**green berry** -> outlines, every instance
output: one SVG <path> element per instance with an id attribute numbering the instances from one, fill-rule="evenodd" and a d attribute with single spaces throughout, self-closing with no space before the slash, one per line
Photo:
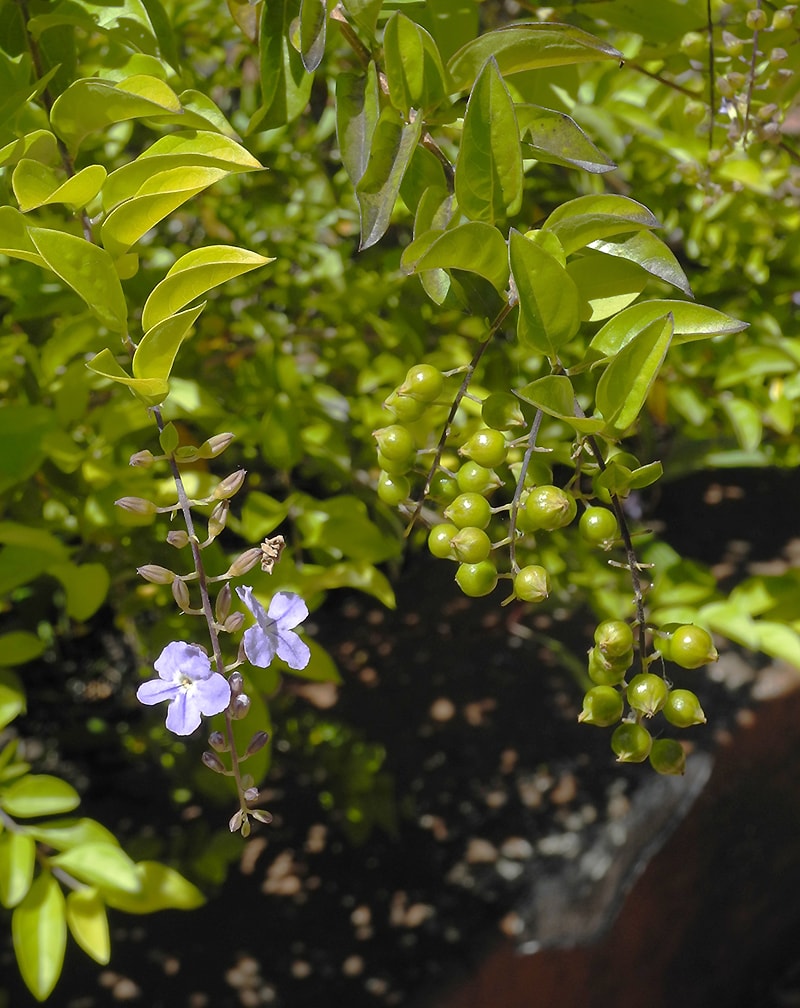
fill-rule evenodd
<path id="1" fill-rule="evenodd" d="M 682 775 L 685 771 L 686 757 L 684 749 L 677 740 L 665 738 L 654 740 L 649 756 L 651 765 L 658 773 L 665 774 Z"/>
<path id="2" fill-rule="evenodd" d="M 392 506 L 396 506 L 409 498 L 410 494 L 410 480 L 404 475 L 396 476 L 386 472 L 381 472 L 378 482 L 377 492 L 378 496 L 383 502 Z"/>
<path id="3" fill-rule="evenodd" d="M 455 559 L 455 555 L 451 544 L 453 539 L 458 533 L 458 528 L 454 525 L 450 523 L 442 523 L 433 527 L 430 532 L 428 538 L 428 548 L 432 555 L 440 559 Z"/>
<path id="4" fill-rule="evenodd" d="M 475 526 L 482 529 L 488 525 L 491 517 L 491 507 L 484 497 L 476 493 L 462 493 L 453 500 L 444 511 L 444 516 L 460 528 L 464 528 L 468 526 Z"/>
<path id="5" fill-rule="evenodd" d="M 419 364 L 409 369 L 403 383 L 397 391 L 402 395 L 407 395 L 425 403 L 430 403 L 436 400 L 441 393 L 444 380 L 440 371 L 431 365 L 427 364 Z"/>
<path id="6" fill-rule="evenodd" d="M 405 426 L 394 424 L 374 431 L 373 435 L 376 439 L 379 451 L 386 459 L 397 461 L 413 458 L 415 451 L 415 445 L 410 431 Z"/>
<path id="7" fill-rule="evenodd" d="M 791 28 L 793 23 L 793 9 L 784 9 L 776 11 L 773 15 L 771 26 L 773 30 L 779 31 Z"/>
<path id="8" fill-rule="evenodd" d="M 482 403 L 481 416 L 484 423 L 488 427 L 496 430 L 503 431 L 516 426 L 524 426 L 525 420 L 521 410 L 519 400 L 512 394 L 508 392 L 496 392 L 489 395 Z"/>
<path id="9" fill-rule="evenodd" d="M 707 37 L 702 32 L 692 31 L 686 33 L 682 38 L 680 44 L 681 51 L 687 56 L 696 58 L 701 57 L 707 53 L 708 49 L 708 44 Z"/>
<path id="10" fill-rule="evenodd" d="M 485 428 L 475 432 L 459 449 L 459 453 L 488 468 L 493 468 L 504 463 L 507 455 L 507 446 L 505 438 L 501 431 Z"/>
<path id="11" fill-rule="evenodd" d="M 605 658 L 612 659 L 617 659 L 631 652 L 634 641 L 633 630 L 629 624 L 621 620 L 606 620 L 598 625 L 594 634 L 595 643 Z"/>
<path id="12" fill-rule="evenodd" d="M 745 22 L 748 28 L 752 31 L 759 31 L 764 29 L 767 24 L 767 16 L 766 12 L 760 9 L 755 9 L 747 12 Z"/>
<path id="13" fill-rule="evenodd" d="M 643 673 L 634 677 L 629 684 L 626 692 L 627 700 L 631 707 L 650 718 L 664 706 L 669 690 L 665 681 L 658 675 L 651 673 Z"/>
<path id="14" fill-rule="evenodd" d="M 594 647 L 589 650 L 588 657 L 588 676 L 596 685 L 615 685 L 622 682 L 629 667 L 633 660 L 633 650 L 621 657 L 610 660 L 604 657 L 598 647 Z"/>
<path id="15" fill-rule="evenodd" d="M 437 471 L 431 479 L 429 490 L 429 495 L 431 499 L 440 503 L 448 504 L 458 496 L 460 488 L 455 478 L 442 471 Z"/>
<path id="16" fill-rule="evenodd" d="M 668 647 L 668 656 L 671 661 L 683 668 L 690 669 L 696 669 L 717 660 L 719 656 L 710 634 L 703 628 L 691 624 L 679 627 L 670 637 Z"/>
<path id="17" fill-rule="evenodd" d="M 463 563 L 459 565 L 456 575 L 456 580 L 463 593 L 470 597 L 478 597 L 487 595 L 493 591 L 496 586 L 498 578 L 495 566 L 488 559 L 477 563 L 471 564 Z"/>
<path id="18" fill-rule="evenodd" d="M 523 601 L 535 603 L 541 602 L 548 597 L 550 589 L 550 582 L 549 575 L 544 567 L 537 565 L 528 565 L 520 570 L 514 577 L 514 592 L 516 597 Z"/>
<path id="19" fill-rule="evenodd" d="M 617 757 L 617 762 L 643 762 L 649 754 L 652 746 L 652 739 L 650 734 L 642 725 L 631 722 L 624 722 L 615 729 L 611 739 L 611 747 Z"/>
<path id="20" fill-rule="evenodd" d="M 420 418 L 426 412 L 427 404 L 406 394 L 401 394 L 397 391 L 393 391 L 387 398 L 384 403 L 384 407 L 395 415 L 399 421 L 412 422 Z"/>
<path id="21" fill-rule="evenodd" d="M 457 560 L 463 563 L 476 564 L 486 559 L 491 551 L 491 542 L 486 532 L 479 528 L 472 526 L 468 526 L 460 529 L 450 542 Z"/>
<path id="22" fill-rule="evenodd" d="M 402 459 L 396 460 L 388 458 L 379 451 L 377 453 L 377 461 L 380 468 L 391 475 L 400 477 L 405 474 L 413 467 L 415 459 L 413 455 Z"/>
<path id="23" fill-rule="evenodd" d="M 706 723 L 706 718 L 698 698 L 693 692 L 683 689 L 674 689 L 669 692 L 663 710 L 666 720 L 676 727 L 684 728 L 699 724 Z"/>
<path id="24" fill-rule="evenodd" d="M 607 508 L 599 506 L 591 506 L 586 509 L 581 516 L 579 523 L 579 530 L 583 539 L 593 545 L 598 545 L 606 548 L 619 537 L 619 527 L 617 519 L 613 512 Z"/>
<path id="25" fill-rule="evenodd" d="M 590 724 L 602 727 L 607 727 L 619 721 L 622 716 L 624 705 L 621 693 L 612 686 L 601 686 L 592 687 L 584 696 L 582 713 L 577 717 L 579 722 Z"/>
<path id="26" fill-rule="evenodd" d="M 501 482 L 494 471 L 472 460 L 467 460 L 459 469 L 456 475 L 456 481 L 459 489 L 463 492 L 474 492 L 482 494 L 501 485 Z"/>
<path id="27" fill-rule="evenodd" d="M 552 485 L 545 485 L 533 489 L 528 495 L 525 501 L 525 508 L 527 520 L 531 526 L 531 530 L 540 530 L 552 531 L 566 526 L 573 520 L 577 512 L 577 504 L 574 497 L 562 489 Z"/>

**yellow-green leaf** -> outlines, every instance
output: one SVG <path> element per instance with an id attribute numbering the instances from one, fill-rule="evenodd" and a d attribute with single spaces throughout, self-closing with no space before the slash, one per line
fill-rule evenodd
<path id="1" fill-rule="evenodd" d="M 200 305 L 171 316 L 148 330 L 135 351 L 132 363 L 133 374 L 136 379 L 159 380 L 167 382 L 178 350 L 205 306 L 204 302 Z"/>
<path id="2" fill-rule="evenodd" d="M 140 892 L 141 880 L 135 864 L 130 858 L 117 844 L 98 842 L 89 842 L 74 846 L 52 858 L 51 863 L 81 881 L 104 890 L 120 891 L 135 894 Z"/>
<path id="3" fill-rule="evenodd" d="M 10 669 L 0 669 L 0 731 L 26 710 L 26 701 L 25 692 L 19 679 Z M 0 647 L 1 649 L 5 638 L 13 636 L 13 632 L 0 637 Z M 38 638 L 34 638 L 37 644 L 41 646 Z M 15 632 L 21 635 L 24 632 Z"/>
<path id="4" fill-rule="evenodd" d="M 104 903 L 95 889 L 87 888 L 70 892 L 66 899 L 66 919 L 70 932 L 77 943 L 93 960 L 103 965 L 110 961 L 110 936 L 107 915 Z"/>
<path id="5" fill-rule="evenodd" d="M 12 187 L 20 207 L 23 212 L 45 205 L 59 203 L 67 204 L 73 209 L 84 207 L 98 194 L 106 177 L 106 169 L 99 165 L 89 165 L 70 177 L 65 179 L 52 169 L 36 160 L 23 158 L 17 164 L 12 175 Z"/>
<path id="6" fill-rule="evenodd" d="M 29 891 L 33 878 L 36 855 L 36 845 L 34 839 L 26 833 L 15 830 L 7 829 L 0 834 L 0 903 L 7 908 L 17 906 Z"/>
<path id="7" fill-rule="evenodd" d="M 140 885 L 138 893 L 109 892 L 105 900 L 109 906 L 130 913 L 149 913 L 164 909 L 193 909 L 203 904 L 205 900 L 199 889 L 174 870 L 157 862 L 145 861 L 135 865 Z"/>
<path id="8" fill-rule="evenodd" d="M 76 791 L 66 782 L 53 776 L 28 774 L 0 790 L 0 805 L 10 816 L 24 818 L 58 814 L 71 811 L 79 805 L 80 799 Z"/>
<path id="9" fill-rule="evenodd" d="M 169 386 L 167 381 L 160 379 L 146 379 L 132 378 L 122 369 L 109 349 L 105 348 L 91 360 L 87 363 L 87 367 L 95 373 L 120 384 L 126 385 L 145 405 L 150 406 L 160 405 L 169 393 Z"/>
<path id="10" fill-rule="evenodd" d="M 43 872 L 33 883 L 24 899 L 13 911 L 11 924 L 14 949 L 20 972 L 27 987 L 38 1001 L 44 1001 L 51 993 L 61 973 L 66 945 L 65 899 L 59 885 L 49 872 Z"/>
<path id="11" fill-rule="evenodd" d="M 29 158 L 43 164 L 55 164 L 58 160 L 58 150 L 56 138 L 51 132 L 44 130 L 36 130 L 7 144 L 0 149 L 0 167 L 7 167 L 16 164 L 21 158 Z"/>
<path id="12" fill-rule="evenodd" d="M 32 660 L 40 655 L 44 649 L 44 644 L 39 637 L 27 631 L 11 631 L 0 636 L 0 666 L 16 666 Z"/>

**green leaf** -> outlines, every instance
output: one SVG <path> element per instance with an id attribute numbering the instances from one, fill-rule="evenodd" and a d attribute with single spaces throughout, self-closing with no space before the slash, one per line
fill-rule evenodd
<path id="1" fill-rule="evenodd" d="M 621 437 L 636 420 L 646 400 L 647 395 L 661 367 L 673 335 L 673 317 L 669 314 L 656 319 L 634 337 L 612 360 L 598 381 L 596 392 L 596 406 L 606 422 L 604 432 L 615 437 Z"/>
<path id="2" fill-rule="evenodd" d="M 336 112 L 337 134 L 342 161 L 351 183 L 355 186 L 364 174 L 367 166 L 374 132 L 380 113 L 379 93 L 376 67 L 374 62 L 370 60 L 365 74 L 341 73 L 336 80 Z"/>
<path id="3" fill-rule="evenodd" d="M 448 62 L 448 68 L 454 83 L 460 89 L 468 89 L 489 57 L 495 57 L 500 73 L 504 76 L 526 70 L 605 59 L 624 60 L 623 54 L 613 47 L 576 27 L 553 23 L 520 23 L 506 26 L 486 33 L 462 47 Z"/>
<path id="4" fill-rule="evenodd" d="M 17 164 L 12 175 L 12 187 L 20 207 L 23 212 L 45 205 L 60 203 L 66 204 L 74 210 L 84 207 L 99 193 L 106 176 L 106 169 L 99 165 L 89 165 L 67 179 L 63 179 L 57 172 L 38 161 L 23 157 Z"/>
<path id="5" fill-rule="evenodd" d="M 523 173 L 518 130 L 513 101 L 500 74 L 494 57 L 490 57 L 482 69 L 468 100 L 463 126 L 462 137 L 455 168 L 455 192 L 460 209 L 468 218 L 492 224 L 518 211 L 521 205 Z"/>
<path id="6" fill-rule="evenodd" d="M 354 23 L 364 31 L 370 39 L 374 37 L 378 18 L 384 0 L 342 0 L 342 6 Z"/>
<path id="7" fill-rule="evenodd" d="M 118 275 L 108 252 L 82 238 L 60 231 L 30 227 L 29 234 L 45 264 L 78 294 L 102 323 L 115 332 L 125 332 L 127 327 L 127 306 Z"/>
<path id="8" fill-rule="evenodd" d="M 406 120 L 410 119 L 412 110 L 424 113 L 434 109 L 448 94 L 447 76 L 435 41 L 427 31 L 397 10 L 386 24 L 383 41 L 385 69 L 388 86 L 389 99 Z"/>
<path id="9" fill-rule="evenodd" d="M 748 324 L 735 319 L 715 309 L 682 301 L 661 299 L 631 306 L 606 323 L 591 340 L 590 347 L 595 351 L 607 356 L 618 353 L 638 333 L 655 320 L 662 317 L 668 312 L 674 317 L 674 340 L 676 344 L 713 336 L 736 333 L 746 328 Z"/>
<path id="10" fill-rule="evenodd" d="M 578 168 L 596 174 L 612 170 L 617 166 L 597 148 L 573 119 L 564 113 L 530 104 L 517 104 L 516 113 L 522 144 L 522 158 L 532 157 L 542 162 Z"/>
<path id="11" fill-rule="evenodd" d="M 762 442 L 763 432 L 763 425 L 760 408 L 755 404 L 747 400 L 736 397 L 727 397 L 721 399 L 720 405 L 726 414 L 741 447 L 746 451 L 755 451 Z"/>
<path id="12" fill-rule="evenodd" d="M 89 843 L 98 844 L 113 844 L 118 845 L 118 841 L 110 831 L 97 821 L 87 817 L 82 817 L 75 819 L 62 819 L 49 823 L 37 823 L 26 827 L 28 834 L 56 850 L 66 850 L 76 846 Z"/>
<path id="13" fill-rule="evenodd" d="M 98 888 L 104 892 L 108 891 L 138 894 L 141 890 L 141 878 L 136 865 L 117 843 L 88 842 L 76 845 L 51 858 L 51 863 L 82 882 Z"/>
<path id="14" fill-rule="evenodd" d="M 117 362 L 110 349 L 106 348 L 89 361 L 86 365 L 90 370 L 99 375 L 120 384 L 126 385 L 137 398 L 148 407 L 158 405 L 164 401 L 169 392 L 169 387 L 166 381 L 159 379 L 142 379 L 130 377 Z"/>
<path id="15" fill-rule="evenodd" d="M 534 240 L 525 237 L 512 228 L 509 237 L 509 261 L 519 300 L 517 334 L 520 342 L 542 353 L 555 363 L 561 348 L 577 334 L 580 322 L 579 314 L 580 300 L 577 287 L 568 272 L 559 262 Z"/>
<path id="16" fill-rule="evenodd" d="M 453 214 L 454 196 L 445 187 L 433 185 L 424 190 L 418 202 L 414 225 L 414 236 L 422 235 L 430 231 L 442 233 L 449 224 Z M 419 271 L 420 282 L 428 295 L 436 304 L 443 304 L 450 287 L 450 277 L 443 268 Z"/>
<path id="17" fill-rule="evenodd" d="M 335 662 L 327 651 L 315 641 L 308 641 L 311 652 L 310 660 L 303 670 L 289 670 L 287 674 L 313 682 L 331 682 L 335 684 L 340 684 L 342 680 Z"/>
<path id="18" fill-rule="evenodd" d="M 44 130 L 36 130 L 11 142 L 0 148 L 0 167 L 9 167 L 15 165 L 23 158 L 28 158 L 36 161 L 44 165 L 53 165 L 58 163 L 58 148 L 56 138 L 51 132 Z"/>
<path id="19" fill-rule="evenodd" d="M 104 966 L 110 961 L 110 935 L 105 905 L 95 889 L 87 888 L 69 892 L 66 898 L 66 920 L 70 933 L 79 946 L 95 961 Z"/>
<path id="20" fill-rule="evenodd" d="M 406 123 L 395 109 L 387 106 L 381 113 L 373 135 L 367 166 L 356 187 L 356 192 L 361 218 L 361 234 L 360 249 L 366 249 L 377 243 L 387 230 L 399 191 L 401 182 L 421 135 L 422 121 L 419 117 L 412 123 Z"/>
<path id="21" fill-rule="evenodd" d="M 182 343 L 188 335 L 205 306 L 205 301 L 199 305 L 170 316 L 147 331 L 133 355 L 132 368 L 134 379 L 161 383 L 166 389 L 176 355 Z"/>
<path id="22" fill-rule="evenodd" d="M 0 210 L 0 254 L 29 261 L 40 267 L 44 267 L 45 263 L 32 241 L 28 231 L 28 223 L 24 215 L 14 208 L 4 205 Z"/>
<path id="23" fill-rule="evenodd" d="M 689 281 L 675 256 L 666 244 L 650 231 L 642 230 L 629 235 L 598 240 L 591 243 L 589 247 L 610 256 L 618 257 L 636 264 L 652 275 L 676 287 L 689 297 L 693 297 Z"/>
<path id="24" fill-rule="evenodd" d="M 304 454 L 304 450 L 301 435 L 301 422 L 295 403 L 288 393 L 281 391 L 276 394 L 265 410 L 259 428 L 259 438 L 261 455 L 265 462 L 274 469 L 288 471 L 300 462 Z"/>
<path id="25" fill-rule="evenodd" d="M 20 665 L 39 657 L 45 647 L 43 641 L 36 635 L 27 631 L 11 631 L 0 635 L 0 667 Z"/>
<path id="26" fill-rule="evenodd" d="M 646 207 L 627 197 L 616 195 L 591 195 L 578 197 L 558 206 L 544 223 L 543 228 L 555 232 L 567 255 L 596 241 L 618 234 L 660 226 L 658 221 Z"/>
<path id="27" fill-rule="evenodd" d="M 9 908 L 17 906 L 29 891 L 32 883 L 36 858 L 36 844 L 32 837 L 20 831 L 6 829 L 0 836 L 0 902 L 4 907 Z"/>
<path id="28" fill-rule="evenodd" d="M 299 0 L 271 0 L 262 4 L 260 35 L 260 75 L 262 95 L 261 107 L 254 115 L 248 127 L 248 133 L 275 128 L 290 123 L 303 112 L 308 102 L 314 75 L 306 71 L 299 53 L 290 40 L 293 22 L 299 13 Z"/>
<path id="29" fill-rule="evenodd" d="M 300 53 L 305 70 L 313 73 L 318 67 L 325 52 L 327 19 L 326 0 L 301 0 L 300 11 Z"/>
<path id="30" fill-rule="evenodd" d="M 61 973 L 66 945 L 65 900 L 60 886 L 49 872 L 44 872 L 36 878 L 24 899 L 13 911 L 11 923 L 14 949 L 19 969 L 25 984 L 38 1001 L 44 1001 L 51 993 Z"/>
<path id="31" fill-rule="evenodd" d="M 79 805 L 80 799 L 76 791 L 65 781 L 50 775 L 37 775 L 29 774 L 0 790 L 0 806 L 12 817 L 28 818 L 69 812 Z"/>
<path id="32" fill-rule="evenodd" d="M 106 599 L 110 583 L 110 576 L 106 565 L 98 563 L 77 564 L 68 563 L 50 567 L 48 572 L 61 583 L 66 593 L 66 611 L 71 618 L 80 622 L 88 620 L 100 607 Z"/>
<path id="33" fill-rule="evenodd" d="M 416 273 L 433 269 L 456 269 L 474 272 L 488 280 L 500 294 L 506 291 L 509 279 L 508 248 L 499 230 L 489 224 L 474 221 L 463 224 L 444 232 L 430 231 L 417 238 L 405 249 L 401 258 L 401 266 L 406 273 Z"/>
<path id="34" fill-rule="evenodd" d="M 0 731 L 26 710 L 26 701 L 25 692 L 20 681 L 16 675 L 8 669 L 0 669 Z M 7 639 L 11 637 L 34 636 L 21 631 L 13 632 L 0 636 L 0 648 L 4 645 Z M 11 655 L 3 654 L 3 663 L 13 664 L 9 660 L 13 655 L 13 650 Z M 37 638 L 33 638 L 39 647 L 39 651 L 43 650 L 43 646 Z"/>
<path id="35" fill-rule="evenodd" d="M 582 304 L 581 321 L 600 321 L 618 313 L 632 303 L 641 293 L 647 284 L 648 274 L 641 267 L 627 260 L 610 258 L 599 254 L 588 253 L 570 262 L 566 268 L 577 289 Z"/>
<path id="36" fill-rule="evenodd" d="M 195 298 L 228 280 L 274 261 L 274 257 L 268 258 L 247 250 L 227 245 L 215 245 L 193 250 L 178 259 L 169 270 L 165 277 L 154 289 L 146 301 L 142 316 L 142 329 L 148 330 L 173 315 Z"/>
<path id="37" fill-rule="evenodd" d="M 109 906 L 130 913 L 144 914 L 166 909 L 195 909 L 205 902 L 203 895 L 196 887 L 177 872 L 167 866 L 151 861 L 144 861 L 135 865 L 140 888 L 135 892 L 109 891 L 106 901 Z"/>
<path id="38" fill-rule="evenodd" d="M 547 375 L 530 383 L 516 393 L 520 398 L 546 413 L 563 421 L 582 434 L 593 434 L 603 429 L 604 421 L 598 418 L 590 418 L 576 415 L 576 396 L 570 379 L 564 375 Z"/>
<path id="39" fill-rule="evenodd" d="M 399 544 L 394 537 L 384 532 L 370 520 L 365 504 L 357 498 L 350 495 L 341 495 L 318 501 L 308 498 L 303 509 L 296 518 L 296 525 L 301 537 L 302 546 L 310 550 L 322 549 L 336 559 L 346 558 L 373 563 L 380 563 L 398 554 Z"/>

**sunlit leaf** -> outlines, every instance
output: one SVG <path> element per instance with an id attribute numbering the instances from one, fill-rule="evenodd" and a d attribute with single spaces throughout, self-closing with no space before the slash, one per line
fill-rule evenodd
<path id="1" fill-rule="evenodd" d="M 140 892 L 141 878 L 134 863 L 117 844 L 87 842 L 72 847 L 56 855 L 51 859 L 51 863 L 84 883 L 97 887 L 104 892 L 110 891 L 136 894 Z"/>
<path id="2" fill-rule="evenodd" d="M 605 238 L 590 243 L 589 247 L 610 256 L 621 258 L 636 264 L 650 274 L 673 285 L 689 297 L 694 297 L 687 277 L 672 251 L 658 236 L 647 230 L 640 230 L 631 234 Z"/>
<path id="3" fill-rule="evenodd" d="M 18 677 L 9 668 L 0 668 L 0 731 L 26 710 L 26 701 L 25 692 Z M 7 639 L 15 635 L 23 636 L 23 631 L 12 632 L 0 636 L 0 648 L 4 645 Z M 18 664 L 7 660 L 13 656 L 13 650 L 11 655 L 3 655 L 3 664 Z M 36 642 L 40 644 L 40 650 L 44 649 L 35 637 Z M 9 642 L 13 648 L 14 640 Z"/>
<path id="4" fill-rule="evenodd" d="M 406 119 L 410 118 L 412 109 L 418 112 L 432 109 L 447 96 L 448 90 L 446 73 L 435 41 L 427 31 L 397 10 L 386 24 L 383 42 L 385 69 L 390 100 Z"/>
<path id="5" fill-rule="evenodd" d="M 567 267 L 567 272 L 577 287 L 583 306 L 581 321 L 599 321 L 616 314 L 632 303 L 642 293 L 647 283 L 648 273 L 633 262 L 622 259 L 615 259 L 598 254 L 589 254 L 571 260 Z"/>
<path id="6" fill-rule="evenodd" d="M 646 207 L 627 197 L 613 194 L 581 196 L 562 204 L 553 211 L 544 223 L 543 228 L 554 231 L 568 255 L 600 239 L 645 228 L 659 227 L 659 222 Z"/>
<path id="7" fill-rule="evenodd" d="M 165 909 L 195 909 L 205 902 L 203 895 L 195 886 L 174 870 L 165 865 L 150 861 L 142 861 L 135 866 L 140 889 L 136 892 L 109 891 L 106 895 L 106 901 L 109 906 L 130 913 L 150 913 Z"/>
<path id="8" fill-rule="evenodd" d="M 32 837 L 22 831 L 6 829 L 0 835 L 0 903 L 8 909 L 20 903 L 29 891 L 33 878 L 36 859 L 36 844 Z"/>
<path id="9" fill-rule="evenodd" d="M 674 321 L 674 343 L 681 343 L 713 336 L 736 333 L 746 328 L 748 324 L 733 318 L 718 310 L 689 302 L 661 299 L 630 306 L 605 324 L 591 340 L 590 347 L 601 354 L 610 355 L 617 353 L 639 332 L 652 322 L 670 312 Z"/>
<path id="10" fill-rule="evenodd" d="M 590 418 L 578 415 L 577 402 L 573 386 L 569 378 L 564 375 L 547 375 L 530 383 L 515 393 L 522 399 L 546 413 L 567 423 L 582 434 L 590 434 L 598 432 L 604 428 L 604 421 L 598 418 Z"/>
<path id="11" fill-rule="evenodd" d="M 444 232 L 430 231 L 415 239 L 404 251 L 400 264 L 406 273 L 414 273 L 434 269 L 457 269 L 473 272 L 485 277 L 501 294 L 507 289 L 509 277 L 508 253 L 506 243 L 498 229 L 486 223 L 475 221 L 463 224 Z"/>
<path id="12" fill-rule="evenodd" d="M 553 363 L 557 360 L 560 349 L 576 335 L 580 322 L 580 299 L 577 287 L 566 269 L 551 255 L 535 241 L 522 236 L 517 230 L 511 229 L 509 239 L 509 261 L 519 300 L 517 334 L 520 341 L 548 357 Z"/>
<path id="13" fill-rule="evenodd" d="M 522 158 L 532 157 L 543 162 L 575 167 L 592 173 L 603 173 L 616 168 L 615 164 L 600 151 L 572 118 L 564 113 L 529 104 L 517 104 L 515 108 L 522 144 Z"/>
<path id="14" fill-rule="evenodd" d="M 105 966 L 110 960 L 110 935 L 105 905 L 96 890 L 91 887 L 79 890 L 71 891 L 66 898 L 66 919 L 71 935 L 81 948 L 95 961 Z"/>
<path id="15" fill-rule="evenodd" d="M 60 886 L 49 872 L 42 872 L 34 881 L 25 897 L 12 913 L 11 925 L 14 949 L 19 969 L 25 984 L 37 1000 L 44 1001 L 52 991 L 61 973 L 66 945 L 65 899 Z"/>
<path id="16" fill-rule="evenodd" d="M 65 179 L 42 163 L 24 157 L 17 164 L 12 176 L 12 186 L 21 210 L 25 212 L 40 206 L 57 203 L 64 203 L 75 209 L 83 207 L 98 194 L 106 177 L 106 170 L 101 165 L 89 165 L 72 176 Z"/>
<path id="17" fill-rule="evenodd" d="M 69 812 L 78 806 L 80 799 L 74 788 L 66 782 L 54 776 L 42 774 L 38 775 L 30 774 L 14 782 L 0 791 L 0 805 L 9 815 L 27 818 Z"/>

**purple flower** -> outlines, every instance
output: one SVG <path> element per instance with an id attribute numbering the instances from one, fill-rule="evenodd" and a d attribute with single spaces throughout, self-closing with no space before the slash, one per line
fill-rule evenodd
<path id="1" fill-rule="evenodd" d="M 180 736 L 190 735 L 201 724 L 201 715 L 210 716 L 224 711 L 230 703 L 230 687 L 226 678 L 217 672 L 212 672 L 209 657 L 199 645 L 173 641 L 165 647 L 154 664 L 160 678 L 145 682 L 137 689 L 137 697 L 144 705 L 153 705 L 165 700 L 170 701 L 165 722 L 167 729 Z"/>
<path id="2" fill-rule="evenodd" d="M 257 623 L 244 633 L 243 641 L 246 657 L 253 666 L 268 668 L 276 653 L 292 669 L 299 670 L 306 667 L 310 659 L 310 650 L 293 629 L 308 616 L 308 608 L 298 595 L 288 592 L 275 593 L 267 612 L 254 597 L 252 587 L 237 587 L 236 592 L 255 618 Z"/>

